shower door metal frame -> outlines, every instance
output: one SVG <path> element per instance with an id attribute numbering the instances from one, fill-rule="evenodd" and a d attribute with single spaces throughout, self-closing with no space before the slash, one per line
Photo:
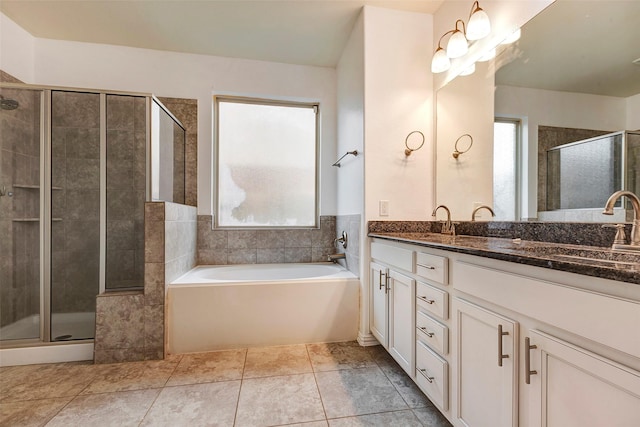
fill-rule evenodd
<path id="1" fill-rule="evenodd" d="M 150 126 L 152 101 L 155 97 L 150 93 L 118 91 L 96 89 L 0 82 L 0 88 L 41 91 L 40 104 L 40 195 L 39 230 L 40 276 L 39 327 L 40 337 L 0 341 L 0 349 L 5 349 L 34 346 L 76 344 L 82 342 L 93 342 L 93 339 L 62 341 L 51 341 L 51 315 L 52 317 L 51 296 L 52 285 L 51 281 L 52 205 L 52 181 L 51 177 L 52 151 L 52 91 L 87 93 L 100 95 L 100 217 L 99 294 L 106 293 L 106 258 L 107 162 L 106 96 L 111 95 L 132 96 L 145 98 L 146 114 L 146 181 L 145 202 L 150 200 L 151 184 L 151 134 L 152 126 Z M 162 102 L 157 102 L 166 110 Z"/>

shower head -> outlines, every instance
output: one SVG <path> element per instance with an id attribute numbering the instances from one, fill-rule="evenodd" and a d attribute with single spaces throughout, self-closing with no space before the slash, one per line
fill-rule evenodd
<path id="1" fill-rule="evenodd" d="M 8 99 L 1 95 L 0 96 L 0 109 L 5 110 L 13 110 L 17 109 L 19 105 L 18 101 L 12 99 Z"/>

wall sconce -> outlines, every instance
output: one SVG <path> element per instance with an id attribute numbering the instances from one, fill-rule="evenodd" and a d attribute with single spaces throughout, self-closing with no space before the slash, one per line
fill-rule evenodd
<path id="1" fill-rule="evenodd" d="M 455 24 L 455 28 L 446 32 L 440 37 L 437 48 L 432 59 L 431 70 L 434 73 L 440 73 L 449 69 L 451 65 L 450 59 L 458 58 L 464 56 L 468 50 L 468 41 L 472 41 L 479 40 L 485 37 L 490 33 L 491 29 L 489 17 L 479 5 L 478 1 L 474 1 L 470 13 L 468 22 L 465 28 L 464 21 L 458 19 Z M 445 51 L 441 46 L 441 40 L 449 34 L 451 34 Z M 462 32 L 458 27 L 459 22 L 462 27 Z"/>
<path id="2" fill-rule="evenodd" d="M 472 146 L 473 142 L 473 139 L 470 134 L 463 134 L 463 135 L 459 137 L 456 141 L 454 146 L 454 150 L 453 155 L 452 153 L 453 158 L 458 159 L 459 155 L 460 155 L 469 151 Z M 464 150 L 459 150 L 458 145 L 459 141 L 465 136 L 469 138 L 470 140 L 469 146 Z"/>

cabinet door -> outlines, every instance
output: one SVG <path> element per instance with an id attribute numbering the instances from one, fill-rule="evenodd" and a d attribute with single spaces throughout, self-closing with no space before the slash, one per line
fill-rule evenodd
<path id="1" fill-rule="evenodd" d="M 530 331 L 530 344 L 536 349 L 530 349 L 531 363 L 529 369 L 536 372 L 530 376 L 530 384 L 523 387 L 532 387 L 528 392 L 530 412 L 529 426 L 562 427 L 640 426 L 640 372 L 636 371 L 539 331 Z"/>
<path id="2" fill-rule="evenodd" d="M 415 290 L 415 281 L 408 277 L 391 270 L 389 270 L 389 351 L 392 356 L 405 371 L 413 378 L 415 369 L 414 365 L 415 339 L 415 321 L 414 312 Z"/>
<path id="3" fill-rule="evenodd" d="M 369 325 L 371 332 L 384 348 L 388 350 L 388 297 L 387 278 L 388 270 L 384 267 L 371 261 L 370 266 L 370 316 Z"/>
<path id="4" fill-rule="evenodd" d="M 458 400 L 456 418 L 459 425 L 474 427 L 508 427 L 517 425 L 517 331 L 517 322 L 464 300 L 455 298 L 457 314 L 458 388 Z"/>

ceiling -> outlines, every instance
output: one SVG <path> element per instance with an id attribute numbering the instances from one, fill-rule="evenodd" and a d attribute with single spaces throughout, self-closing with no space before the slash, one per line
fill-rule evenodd
<path id="1" fill-rule="evenodd" d="M 334 67 L 337 63 L 362 7 L 366 5 L 433 14 L 444 0 L 388 0 L 366 1 L 344 0 L 299 0 L 279 1 L 263 0 L 251 1 L 239 0 L 229 1 L 207 0 L 76 0 L 72 1 L 50 0 L 0 0 L 0 11 L 35 37 L 53 39 L 108 44 L 189 53 L 262 60 L 295 64 Z"/>
<path id="2" fill-rule="evenodd" d="M 640 57 L 640 0 L 578 1 L 558 0 L 522 27 L 522 38 L 502 54 L 499 62 L 507 63 L 496 74 L 496 84 L 590 94 L 624 97 L 640 94 L 640 66 L 631 63 Z"/>

